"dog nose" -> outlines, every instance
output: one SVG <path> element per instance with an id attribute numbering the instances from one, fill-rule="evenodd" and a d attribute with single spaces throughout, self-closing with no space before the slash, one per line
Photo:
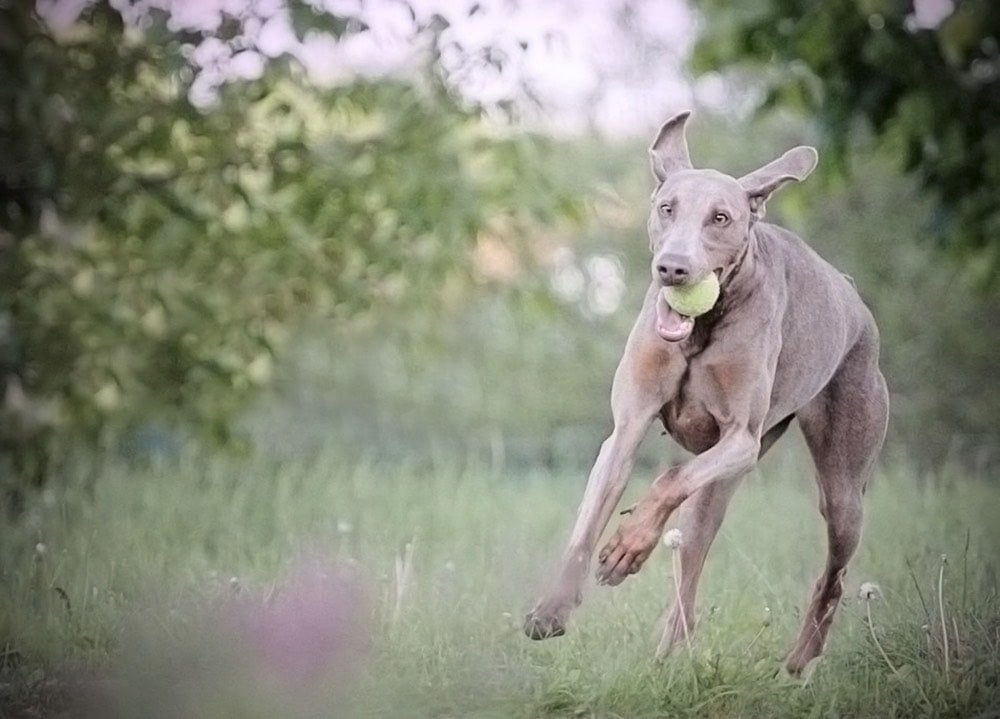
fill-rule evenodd
<path id="1" fill-rule="evenodd" d="M 683 283 L 690 275 L 689 265 L 679 258 L 663 258 L 656 266 L 657 274 L 661 282 L 665 285 L 675 285 Z"/>

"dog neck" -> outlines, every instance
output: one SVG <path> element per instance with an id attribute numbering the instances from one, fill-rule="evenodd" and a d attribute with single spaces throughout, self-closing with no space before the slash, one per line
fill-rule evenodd
<path id="1" fill-rule="evenodd" d="M 753 264 L 753 260 L 756 254 L 757 242 L 756 222 L 749 227 L 746 240 L 738 251 L 733 262 L 722 268 L 720 275 L 720 287 L 723 295 L 733 282 L 737 280 L 737 276 L 743 274 L 750 274 L 750 272 L 743 272 L 745 266 Z"/>

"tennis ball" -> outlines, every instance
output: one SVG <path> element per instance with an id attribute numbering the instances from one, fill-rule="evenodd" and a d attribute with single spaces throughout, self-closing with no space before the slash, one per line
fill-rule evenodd
<path id="1" fill-rule="evenodd" d="M 695 317 L 705 314 L 715 305 L 720 293 L 720 288 L 717 275 L 712 271 L 700 282 L 690 285 L 667 286 L 662 289 L 663 296 L 668 305 L 678 313 L 690 317 Z"/>

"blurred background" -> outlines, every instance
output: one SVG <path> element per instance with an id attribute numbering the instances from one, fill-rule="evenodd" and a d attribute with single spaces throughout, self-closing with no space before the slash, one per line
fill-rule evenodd
<path id="1" fill-rule="evenodd" d="M 1000 456 L 1000 391 L 996 369 L 1000 305 L 1000 5 L 990 0 L 755 0 L 751 2 L 435 0 L 0 0 L 0 481 L 8 515 L 18 515 L 40 490 L 59 493 L 68 478 L 98 478 L 105 463 L 176 456 L 191 445 L 235 456 L 306 457 L 332 452 L 346 461 L 470 457 L 507 469 L 542 467 L 585 472 L 610 424 L 608 394 L 613 370 L 647 282 L 646 206 L 652 186 L 645 149 L 664 118 L 693 107 L 689 138 L 694 162 L 739 176 L 801 142 L 819 148 L 820 171 L 771 202 L 769 219 L 790 227 L 853 279 L 880 323 L 893 411 L 887 457 L 905 457 L 916 472 L 950 463 L 989 475 Z M 644 467 L 661 466 L 670 452 L 657 436 L 645 450 Z"/>

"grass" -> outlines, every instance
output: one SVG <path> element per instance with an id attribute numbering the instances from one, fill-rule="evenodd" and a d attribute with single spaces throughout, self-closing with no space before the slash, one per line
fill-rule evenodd
<path id="1" fill-rule="evenodd" d="M 824 540 L 810 475 L 789 458 L 773 461 L 739 490 L 710 558 L 699 599 L 700 624 L 691 644 L 659 666 L 651 662 L 660 614 L 672 593 L 670 552 L 660 548 L 641 573 L 615 590 L 591 585 L 566 637 L 538 644 L 523 638 L 519 626 L 559 553 L 582 490 L 582 478 L 538 472 L 509 477 L 500 470 L 440 461 L 388 466 L 374 462 L 344 466 L 332 452 L 310 463 L 237 462 L 194 455 L 142 469 L 111 465 L 89 489 L 73 486 L 63 497 L 48 496 L 0 536 L 0 679 L 6 687 L 0 716 L 24 707 L 45 713 L 84 707 L 95 716 L 345 716 L 484 717 L 573 716 L 670 717 L 789 716 L 997 716 L 1000 711 L 1000 600 L 997 593 L 1000 487 L 964 476 L 918 481 L 903 471 L 882 471 L 869 493 L 865 533 L 825 655 L 803 682 L 775 675 L 798 630 L 801 612 L 823 560 Z M 882 596 L 868 605 L 857 596 L 862 582 L 878 582 Z M 626 502 L 639 496 L 646 479 L 637 476 Z M 270 644 L 251 640 L 269 630 Z"/>

